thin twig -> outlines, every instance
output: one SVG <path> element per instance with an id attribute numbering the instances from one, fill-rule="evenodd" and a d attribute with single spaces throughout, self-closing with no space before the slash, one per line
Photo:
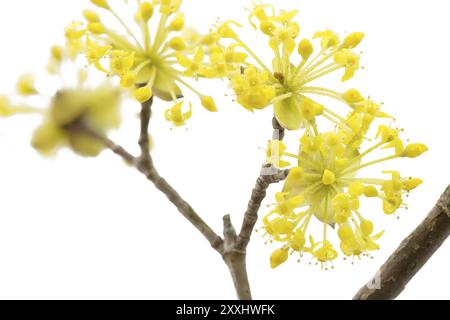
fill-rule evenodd
<path id="1" fill-rule="evenodd" d="M 257 179 L 256 183 L 251 195 L 246 212 L 245 212 L 243 221 L 240 232 L 236 241 L 236 247 L 238 250 L 245 251 L 258 218 L 258 212 L 261 206 L 262 202 L 265 198 L 267 189 L 271 185 L 285 180 L 290 171 L 286 170 L 280 170 L 269 164 L 264 165 L 260 175 Z M 273 133 L 272 138 L 278 140 L 283 140 L 285 132 L 283 127 L 282 127 L 274 116 L 272 124 L 273 126 Z"/>
<path id="2" fill-rule="evenodd" d="M 73 123 L 65 128 L 72 131 L 79 131 L 84 133 L 97 140 L 102 143 L 105 147 L 109 149 L 114 153 L 122 158 L 126 163 L 130 165 L 134 165 L 137 159 L 137 158 L 130 153 L 121 146 L 116 143 L 107 137 L 93 130 L 82 121 L 78 121 Z"/>
<path id="3" fill-rule="evenodd" d="M 236 242 L 236 249 L 239 250 L 244 251 L 248 245 L 252 233 L 258 218 L 258 212 L 264 199 L 265 199 L 267 190 L 270 185 L 285 180 L 289 173 L 289 170 L 281 170 L 275 169 L 272 165 L 268 164 L 263 167 L 261 174 L 257 180 L 249 201 L 247 209 L 245 213 L 241 229 Z M 276 170 L 273 174 L 269 175 L 266 172 Z"/>
<path id="4" fill-rule="evenodd" d="M 207 239 L 210 244 L 217 252 L 222 253 L 223 249 L 223 239 L 215 233 L 209 226 L 196 212 L 187 201 L 185 201 L 173 187 L 163 178 L 158 173 L 153 164 L 152 158 L 149 154 L 149 161 L 147 166 L 138 168 L 154 185 L 159 191 L 161 191 L 178 210 L 194 227 L 198 229 L 203 236 Z"/>
<path id="5" fill-rule="evenodd" d="M 384 300 L 395 299 L 405 288 L 407 284 L 441 246 L 450 234 L 450 185 L 443 194 L 435 206 L 424 220 L 400 245 L 379 270 L 375 277 L 355 295 L 354 300 Z"/>
<path id="6" fill-rule="evenodd" d="M 207 240 L 214 249 L 220 253 L 223 251 L 223 241 L 196 212 L 165 179 L 160 176 L 155 167 L 150 153 L 143 154 L 138 158 L 135 157 L 121 146 L 116 143 L 105 136 L 93 130 L 83 122 L 80 121 L 67 127 L 67 129 L 81 131 L 104 144 L 105 146 L 125 160 L 128 164 L 132 165 L 146 177 L 150 181 L 154 184 L 156 188 L 166 195 L 169 200 L 178 210 Z M 149 104 L 142 104 L 141 118 L 145 123 L 140 127 L 147 128 L 150 115 L 148 112 Z M 143 144 L 144 153 L 146 148 Z"/>

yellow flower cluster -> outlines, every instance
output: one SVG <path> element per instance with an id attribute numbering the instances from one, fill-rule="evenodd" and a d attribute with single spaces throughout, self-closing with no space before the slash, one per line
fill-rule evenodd
<path id="1" fill-rule="evenodd" d="M 181 0 L 166 0 L 138 1 L 134 20 L 135 24 L 140 31 L 139 37 L 121 16 L 116 12 L 108 1 L 100 1 L 90 0 L 94 5 L 110 14 L 121 26 L 123 32 L 116 32 L 105 24 L 98 13 L 92 10 L 85 10 L 83 14 L 87 24 L 79 22 L 74 22 L 66 28 L 67 47 L 73 57 L 85 53 L 88 63 L 110 76 L 116 76 L 120 78 L 120 86 L 131 91 L 132 95 L 138 102 L 143 103 L 155 96 L 166 101 L 173 101 L 174 105 L 167 113 L 173 115 L 165 117 L 176 126 L 181 126 L 191 116 L 192 110 L 182 113 L 183 101 L 178 100 L 184 97 L 180 85 L 190 90 L 199 97 L 200 102 L 205 109 L 212 112 L 217 112 L 216 105 L 212 97 L 201 93 L 187 82 L 183 77 L 200 77 L 197 71 L 204 58 L 204 52 L 200 43 L 201 37 L 195 32 L 185 27 L 185 16 L 180 12 Z M 184 72 L 178 70 L 179 65 L 189 69 Z M 154 29 L 150 27 L 152 22 L 157 22 Z"/>
<path id="2" fill-rule="evenodd" d="M 361 198 L 378 199 L 385 214 L 392 214 L 398 209 L 405 206 L 403 200 L 405 195 L 422 183 L 419 178 L 402 177 L 398 171 L 383 171 L 387 178 L 358 177 L 364 168 L 398 158 L 415 158 L 427 151 L 427 147 L 421 143 L 405 144 L 399 136 L 400 130 L 380 124 L 376 140 L 371 147 L 363 149 L 362 142 L 375 118 L 366 112 L 355 112 L 351 113 L 341 126 L 330 132 L 307 131 L 300 140 L 300 148 L 298 153 L 288 153 L 282 141 L 269 141 L 268 161 L 280 166 L 288 166 L 289 162 L 283 159 L 289 158 L 299 163 L 290 170 L 282 191 L 276 195 L 277 202 L 274 209 L 264 217 L 264 228 L 267 235 L 274 241 L 283 242 L 283 246 L 272 254 L 271 263 L 273 269 L 287 260 L 290 252 L 309 253 L 326 268 L 329 262 L 337 258 L 338 254 L 328 237 L 328 230 L 336 230 L 340 241 L 340 249 L 347 256 L 360 256 L 378 248 L 376 241 L 383 233 L 373 234 L 373 223 L 359 211 Z M 313 217 L 323 225 L 323 238 L 316 242 L 311 234 L 308 238 L 307 233 Z M 388 155 L 365 161 L 369 157 L 385 149 L 390 150 Z"/>
<path id="3" fill-rule="evenodd" d="M 300 27 L 297 22 L 293 21 L 298 11 L 281 11 L 277 13 L 271 5 L 261 4 L 255 4 L 249 18 L 249 23 L 267 38 L 270 49 L 273 53 L 273 59 L 266 64 L 237 33 L 233 28 L 242 26 L 233 20 L 218 24 L 215 31 L 211 33 L 208 52 L 211 52 L 210 63 L 199 68 L 200 74 L 207 77 L 228 77 L 239 104 L 251 111 L 273 105 L 275 115 L 282 126 L 290 130 L 297 130 L 313 123 L 319 115 L 337 124 L 341 121 L 339 115 L 307 96 L 310 95 L 320 95 L 333 98 L 347 105 L 354 110 L 358 110 L 345 94 L 315 85 L 310 85 L 314 81 L 338 70 L 343 70 L 342 82 L 351 79 L 359 68 L 359 55 L 353 51 L 363 39 L 364 34 L 359 32 L 351 33 L 342 40 L 331 29 L 315 33 L 313 38 L 320 40 L 320 47 L 314 55 L 315 47 L 309 39 L 299 39 Z M 237 47 L 245 52 L 236 52 Z M 378 116 L 387 116 L 379 112 Z"/>

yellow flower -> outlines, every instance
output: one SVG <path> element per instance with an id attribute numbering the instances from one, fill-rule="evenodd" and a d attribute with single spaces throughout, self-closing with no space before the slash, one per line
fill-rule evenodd
<path id="1" fill-rule="evenodd" d="M 345 49 L 339 51 L 334 54 L 334 60 L 337 65 L 344 66 L 345 68 L 345 73 L 343 77 L 342 76 L 342 81 L 346 81 L 350 79 L 354 76 L 355 71 L 359 69 L 359 56 L 355 54 L 349 50 Z"/>
<path id="2" fill-rule="evenodd" d="M 106 53 L 111 50 L 111 46 L 100 46 L 96 43 L 91 41 L 90 38 L 87 38 L 86 45 L 86 57 L 87 59 L 89 64 L 94 64 L 97 69 L 103 72 L 107 72 L 107 70 L 101 65 L 100 60 L 105 57 Z"/>
<path id="3" fill-rule="evenodd" d="M 342 121 L 341 116 L 311 99 L 310 95 L 320 95 L 337 100 L 362 113 L 344 98 L 342 93 L 326 88 L 309 84 L 323 77 L 339 70 L 344 70 L 343 82 L 349 80 L 359 68 L 359 56 L 351 50 L 357 47 L 365 35 L 359 31 L 350 34 L 342 41 L 336 33 L 330 30 L 321 31 L 314 34 L 313 39 L 319 39 L 321 48 L 315 52 L 313 42 L 305 38 L 299 40 L 300 28 L 294 19 L 298 11 L 283 11 L 277 12 L 271 5 L 263 4 L 256 4 L 250 14 L 249 21 L 253 27 L 261 32 L 263 37 L 268 38 L 269 46 L 274 55 L 267 63 L 262 60 L 252 48 L 257 46 L 252 46 L 243 41 L 233 29 L 240 26 L 237 22 L 231 21 L 218 25 L 214 36 L 217 40 L 210 44 L 211 60 L 209 65 L 199 70 L 209 77 L 226 77 L 231 79 L 231 85 L 237 97 L 238 103 L 248 110 L 262 109 L 273 104 L 276 118 L 281 125 L 290 130 L 295 130 L 306 127 L 312 128 L 315 124 L 317 117 L 322 116 L 337 125 Z M 218 53 L 217 47 L 223 47 L 225 41 L 245 51 L 246 56 L 240 54 L 240 59 L 234 59 L 230 67 L 225 67 L 224 61 Z"/>
<path id="4" fill-rule="evenodd" d="M 134 64 L 135 60 L 135 55 L 133 52 L 129 52 L 121 50 L 113 50 L 110 54 L 110 73 L 122 77 L 129 73 Z"/>
<path id="5" fill-rule="evenodd" d="M 184 73 L 186 76 L 190 76 L 197 75 L 204 58 L 204 52 L 202 47 L 200 46 L 197 50 L 193 59 L 191 60 L 179 53 L 177 53 L 177 57 L 178 63 L 186 69 Z"/>
<path id="6" fill-rule="evenodd" d="M 192 114 L 192 106 L 193 105 L 189 104 L 189 109 L 187 112 L 183 113 L 182 109 L 183 105 L 183 101 L 182 101 L 178 103 L 177 103 L 170 109 L 166 110 L 165 115 L 167 121 L 172 122 L 174 126 L 178 127 L 183 126 L 185 125 L 185 121 L 191 118 Z"/>
<path id="7" fill-rule="evenodd" d="M 399 136 L 400 131 L 381 124 L 374 144 L 366 148 L 361 147 L 362 141 L 367 140 L 367 133 L 374 119 L 371 114 L 352 112 L 347 119 L 333 131 L 323 133 L 307 131 L 301 139 L 299 154 L 286 152 L 286 146 L 279 141 L 271 141 L 268 146 L 276 146 L 277 153 L 269 152 L 270 158 L 283 164 L 287 163 L 285 159 L 293 159 L 298 162 L 297 166 L 291 169 L 281 193 L 276 194 L 277 205 L 263 219 L 264 228 L 271 241 L 284 243 L 283 249 L 297 252 L 301 255 L 309 252 L 325 269 L 338 255 L 331 239 L 330 230 L 336 230 L 342 252 L 348 256 L 366 255 L 379 247 L 375 242 L 383 233 L 373 234 L 373 223 L 365 218 L 360 211 L 360 202 L 364 199 L 379 200 L 381 210 L 388 216 L 404 206 L 404 196 L 421 184 L 422 180 L 416 178 L 402 177 L 398 171 L 382 171 L 384 178 L 371 178 L 363 175 L 364 169 L 398 158 L 416 158 L 428 150 L 424 144 L 412 143 L 398 151 L 392 143 L 404 145 Z M 305 246 L 305 238 L 311 225 L 318 222 L 322 224 L 323 230 L 322 240 L 316 243 L 310 234 L 310 246 Z M 271 265 L 277 266 L 285 261 L 278 250 Z M 365 159 L 375 156 L 377 152 L 389 152 L 389 154 L 369 160 Z M 356 114 L 360 121 L 355 121 Z"/>
<path id="8" fill-rule="evenodd" d="M 66 27 L 65 32 L 66 42 L 66 46 L 68 50 L 70 59 L 73 59 L 84 50 L 84 46 L 82 38 L 86 33 L 86 29 L 82 28 L 84 23 L 78 22 L 72 22 Z"/>
<path id="9" fill-rule="evenodd" d="M 267 84 L 268 74 L 252 66 L 244 70 L 244 74 L 236 74 L 232 79 L 232 86 L 237 96 L 237 100 L 242 106 L 251 111 L 255 109 L 262 109 L 270 104 L 275 95 L 275 89 L 271 86 Z"/>
<path id="10" fill-rule="evenodd" d="M 136 15 L 134 20 L 141 34 L 136 34 L 132 27 L 114 10 L 112 1 L 91 1 L 95 6 L 110 14 L 123 29 L 118 32 L 100 19 L 101 15 L 91 10 L 86 10 L 82 13 L 87 21 L 86 27 L 79 23 L 73 23 L 65 30 L 68 41 L 67 45 L 73 54 L 85 52 L 88 63 L 93 65 L 99 70 L 111 76 L 119 76 L 121 87 L 130 90 L 131 95 L 139 102 L 147 101 L 150 97 L 148 92 L 161 99 L 177 104 L 179 99 L 183 97 L 181 86 L 190 90 L 202 100 L 206 97 L 187 82 L 184 77 L 204 77 L 200 72 L 203 68 L 203 62 L 205 55 L 200 37 L 194 38 L 186 31 L 184 15 L 180 12 L 181 0 L 166 0 L 138 1 L 135 8 Z M 217 111 L 215 104 L 208 100 L 203 105 L 208 111 Z M 152 29 L 149 25 L 154 22 L 157 27 Z M 129 1 L 128 6 L 134 5 Z M 144 85 L 149 89 L 142 89 Z M 184 68 L 188 70 L 179 70 Z"/>

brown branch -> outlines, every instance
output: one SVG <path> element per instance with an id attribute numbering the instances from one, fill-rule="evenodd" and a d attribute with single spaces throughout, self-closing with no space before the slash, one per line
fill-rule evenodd
<path id="1" fill-rule="evenodd" d="M 424 220 L 400 245 L 379 270 L 376 276 L 355 295 L 354 300 L 382 300 L 395 299 L 405 288 L 407 284 L 441 246 L 450 234 L 450 185 L 443 194 L 435 206 Z"/>
<path id="2" fill-rule="evenodd" d="M 141 107 L 140 120 L 140 129 L 139 144 L 141 151 L 140 157 L 143 162 L 148 161 L 148 157 L 150 153 L 149 134 L 148 129 L 152 111 L 151 109 L 153 104 L 153 97 L 146 102 L 142 103 Z"/>
<path id="3" fill-rule="evenodd" d="M 258 218 L 258 212 L 261 206 L 262 202 L 265 198 L 268 187 L 272 184 L 280 182 L 286 179 L 287 175 L 289 174 L 289 170 L 281 170 L 277 169 L 271 164 L 264 165 L 260 175 L 257 180 L 249 201 L 247 209 L 245 213 L 241 229 L 236 241 L 236 248 L 239 250 L 244 251 L 248 245 L 252 233 Z M 274 174 L 268 174 L 271 170 Z"/>
<path id="4" fill-rule="evenodd" d="M 84 132 L 83 133 L 88 135 L 102 143 L 105 147 L 109 149 L 114 153 L 122 158 L 126 163 L 130 165 L 134 165 L 137 159 L 132 154 L 127 151 L 121 146 L 116 143 L 105 136 L 93 130 L 82 121 L 78 121 L 73 123 L 66 127 L 67 130 Z"/>
<path id="5" fill-rule="evenodd" d="M 185 201 L 173 187 L 163 178 L 158 173 L 153 164 L 151 156 L 149 155 L 148 161 L 145 166 L 138 167 L 138 170 L 146 176 L 148 180 L 152 182 L 157 189 L 163 193 L 178 210 L 193 226 L 199 230 L 201 234 L 205 237 L 213 248 L 220 253 L 223 251 L 223 239 L 215 233 L 209 226 L 196 212 L 187 201 Z"/>
<path id="6" fill-rule="evenodd" d="M 224 249 L 222 256 L 229 269 L 239 299 L 244 300 L 251 300 L 252 298 L 246 265 L 246 250 L 256 223 L 258 219 L 258 212 L 261 206 L 262 202 L 265 198 L 268 187 L 272 184 L 277 183 L 285 179 L 290 171 L 286 170 L 279 170 L 269 163 L 263 166 L 251 195 L 246 212 L 245 212 L 241 228 L 238 236 L 228 215 L 224 217 Z M 284 130 L 274 117 L 273 124 L 274 131 L 272 138 L 282 140 L 284 136 Z"/>
<path id="7" fill-rule="evenodd" d="M 231 219 L 229 215 L 227 215 L 223 218 L 224 224 L 224 251 L 222 255 L 224 261 L 228 267 L 238 296 L 238 299 L 243 300 L 252 300 L 250 286 L 246 270 L 246 257 L 245 252 L 240 251 L 235 248 L 236 235 L 236 231 L 231 222 Z"/>

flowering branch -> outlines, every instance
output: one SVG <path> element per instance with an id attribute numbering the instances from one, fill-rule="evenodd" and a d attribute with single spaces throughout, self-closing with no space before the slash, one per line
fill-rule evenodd
<path id="1" fill-rule="evenodd" d="M 404 290 L 406 285 L 425 264 L 430 258 L 440 247 L 450 234 L 450 185 L 442 195 L 437 203 L 421 224 L 405 239 L 379 270 L 377 274 L 372 281 L 360 289 L 353 299 L 356 300 L 383 300 L 394 299 Z"/>

